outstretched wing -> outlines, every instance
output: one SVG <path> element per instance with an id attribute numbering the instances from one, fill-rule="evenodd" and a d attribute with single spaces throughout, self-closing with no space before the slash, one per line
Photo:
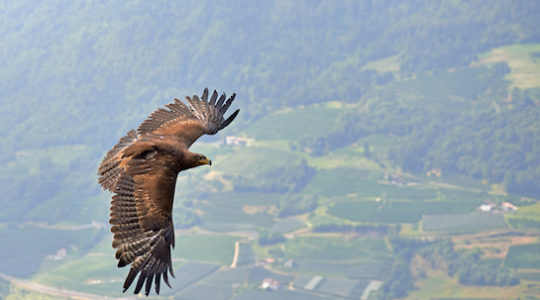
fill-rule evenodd
<path id="1" fill-rule="evenodd" d="M 192 97 L 185 97 L 189 105 L 177 99 L 172 103 L 164 106 L 167 108 L 161 108 L 152 113 L 139 127 L 136 131 L 140 134 L 153 133 L 163 135 L 173 135 L 181 139 L 188 148 L 201 136 L 205 134 L 213 135 L 230 124 L 238 114 L 238 109 L 225 120 L 224 115 L 234 100 L 235 94 L 225 101 L 227 95 L 223 94 L 218 98 L 218 94 L 215 90 L 210 99 L 208 99 L 209 93 L 206 87 L 200 99 L 196 94 Z"/>
<path id="2" fill-rule="evenodd" d="M 121 165 L 122 161 L 123 163 L 124 150 L 135 143 L 140 137 L 134 130 L 130 130 L 124 137 L 120 138 L 119 142 L 110 150 L 108 151 L 99 168 L 98 169 L 98 181 L 105 191 L 105 189 L 109 190 L 110 192 L 114 192 L 118 181 L 122 173 L 125 169 L 125 165 Z"/>
<path id="3" fill-rule="evenodd" d="M 172 208 L 177 172 L 172 166 L 175 162 L 168 155 L 149 148 L 129 158 L 124 171 L 120 175 L 115 187 L 111 210 L 111 230 L 114 234 L 113 247 L 117 249 L 116 257 L 119 261 L 118 266 L 122 267 L 131 264 L 131 268 L 124 284 L 124 293 L 140 273 L 134 292 L 136 295 L 145 285 L 145 295 L 149 294 L 153 280 L 155 284 L 155 291 L 159 294 L 161 276 L 169 287 L 167 272 L 174 277 L 171 260 L 171 247 L 174 247 L 174 230 L 172 220 Z"/>

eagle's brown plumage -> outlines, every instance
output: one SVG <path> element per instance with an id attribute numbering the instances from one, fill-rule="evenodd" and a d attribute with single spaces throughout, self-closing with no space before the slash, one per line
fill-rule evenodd
<path id="1" fill-rule="evenodd" d="M 178 99 L 153 113 L 135 130 L 130 131 L 107 153 L 98 170 L 98 181 L 103 188 L 113 192 L 110 221 L 114 235 L 113 247 L 117 249 L 116 257 L 119 261 L 118 266 L 122 267 L 131 264 L 131 268 L 124 284 L 124 293 L 140 273 L 134 293 L 139 293 L 144 284 L 146 296 L 150 293 L 153 280 L 155 283 L 155 291 L 159 294 L 161 276 L 169 288 L 168 271 L 174 277 L 171 260 L 171 247 L 174 247 L 174 229 L 172 221 L 172 209 L 176 179 L 180 171 L 212 162 L 203 155 L 190 152 L 189 147 L 203 134 L 213 135 L 230 124 L 238 113 L 238 109 L 225 120 L 224 115 L 234 99 L 235 93 L 226 101 L 225 93 L 219 97 L 215 90 L 210 99 L 206 88 L 201 96 L 186 97 L 189 106 Z"/>

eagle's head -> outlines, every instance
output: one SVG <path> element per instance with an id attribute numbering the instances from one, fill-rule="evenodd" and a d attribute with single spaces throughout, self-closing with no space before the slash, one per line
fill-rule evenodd
<path id="1" fill-rule="evenodd" d="M 185 170 L 193 168 L 204 165 L 211 165 L 212 163 L 213 162 L 204 155 L 199 153 L 195 153 L 185 149 L 181 151 L 181 157 L 180 161 L 181 161 L 180 169 L 179 171 Z"/>
<path id="2" fill-rule="evenodd" d="M 197 159 L 196 157 L 197 162 L 197 166 L 206 165 L 212 165 L 212 161 L 205 156 L 201 154 L 197 154 Z"/>

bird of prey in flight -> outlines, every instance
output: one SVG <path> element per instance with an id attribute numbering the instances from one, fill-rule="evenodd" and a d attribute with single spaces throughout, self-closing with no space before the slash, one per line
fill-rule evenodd
<path id="1" fill-rule="evenodd" d="M 189 151 L 189 147 L 204 134 L 213 135 L 229 125 L 239 113 L 238 109 L 226 119 L 224 115 L 234 100 L 235 94 L 226 100 L 226 94 L 219 96 L 215 90 L 209 99 L 208 89 L 204 89 L 202 96 L 186 97 L 187 104 L 177 99 L 152 113 L 136 130 L 129 131 L 105 156 L 98 170 L 98 182 L 105 189 L 113 193 L 110 218 L 111 230 L 114 234 L 113 247 L 117 249 L 118 268 L 131 264 L 131 268 L 123 286 L 125 293 L 140 272 L 134 293 L 138 294 L 144 286 L 146 296 L 150 293 L 153 281 L 157 295 L 159 294 L 161 277 L 169 287 L 168 272 L 174 277 L 171 260 L 171 249 L 175 242 L 172 212 L 176 180 L 179 172 L 202 165 L 211 165 L 212 161 L 203 155 Z"/>

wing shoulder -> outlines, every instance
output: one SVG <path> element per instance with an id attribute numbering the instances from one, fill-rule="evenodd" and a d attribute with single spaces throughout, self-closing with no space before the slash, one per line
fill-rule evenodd
<path id="1" fill-rule="evenodd" d="M 134 130 L 130 130 L 124 137 L 120 138 L 118 142 L 112 149 L 108 151 L 101 163 L 98 169 L 98 181 L 101 186 L 106 189 L 112 192 L 115 188 L 116 184 L 119 180 L 120 176 L 124 169 L 121 165 L 124 158 L 124 150 L 135 143 L 139 139 L 139 135 Z"/>

